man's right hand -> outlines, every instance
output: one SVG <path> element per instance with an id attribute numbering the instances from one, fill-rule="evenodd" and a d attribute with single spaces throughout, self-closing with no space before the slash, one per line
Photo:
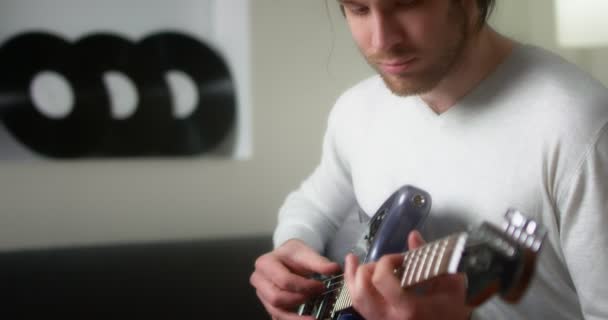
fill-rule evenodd
<path id="1" fill-rule="evenodd" d="M 323 292 L 324 288 L 321 282 L 308 278 L 313 274 L 331 275 L 340 271 L 340 265 L 330 261 L 316 252 L 300 240 L 292 239 L 270 252 L 259 257 L 255 263 L 255 269 L 250 278 L 250 283 L 255 287 L 257 295 L 274 320 L 313 319 L 312 317 L 301 317 L 293 313 L 294 309 L 308 299 Z"/>

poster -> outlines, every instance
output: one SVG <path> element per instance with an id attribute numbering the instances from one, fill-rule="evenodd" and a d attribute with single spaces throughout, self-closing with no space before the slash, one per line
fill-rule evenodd
<path id="1" fill-rule="evenodd" d="M 251 153 L 249 0 L 53 0 L 4 0 L 0 5 L 0 160 L 49 159 L 86 159 L 160 157 L 196 157 L 209 155 L 239 159 L 247 158 Z"/>

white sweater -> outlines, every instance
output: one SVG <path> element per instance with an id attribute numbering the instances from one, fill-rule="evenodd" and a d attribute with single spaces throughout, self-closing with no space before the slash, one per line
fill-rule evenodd
<path id="1" fill-rule="evenodd" d="M 433 203 L 425 235 L 429 240 L 487 221 L 500 225 L 507 207 L 516 207 L 548 228 L 549 233 L 538 262 L 535 276 L 527 293 L 518 305 L 508 305 L 495 297 L 476 311 L 475 317 L 486 319 L 584 319 L 608 319 L 608 283 L 605 275 L 608 271 L 608 158 L 608 90 L 572 65 L 558 57 L 541 49 L 521 45 L 491 75 L 457 104 L 441 115 L 436 115 L 418 96 L 398 97 L 390 93 L 378 76 L 368 79 L 343 94 L 331 112 L 324 141 L 321 163 L 299 189 L 288 196 L 279 213 L 279 223 L 273 236 L 276 246 L 291 238 L 300 238 L 321 253 L 357 204 L 371 217 L 388 196 L 402 185 L 411 184 L 431 193 Z"/>

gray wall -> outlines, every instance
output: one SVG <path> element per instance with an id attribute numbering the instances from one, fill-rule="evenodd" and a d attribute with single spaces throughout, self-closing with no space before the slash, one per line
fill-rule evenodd
<path id="1" fill-rule="evenodd" d="M 172 160 L 88 161 L 30 163 L 0 163 L 0 250 L 34 247 L 92 244 L 114 242 L 230 236 L 271 232 L 276 220 L 276 212 L 287 192 L 296 187 L 313 168 L 320 157 L 320 143 L 325 126 L 327 113 L 340 92 L 371 73 L 354 48 L 340 14 L 333 7 L 330 18 L 326 13 L 325 0 L 252 0 L 252 29 L 253 155 L 251 159 L 239 161 L 208 158 Z M 535 43 L 559 52 L 608 83 L 608 64 L 602 61 L 607 51 L 567 51 L 558 49 L 553 38 L 552 2 L 548 0 L 501 0 L 493 22 L 498 29 L 520 40 Z"/>

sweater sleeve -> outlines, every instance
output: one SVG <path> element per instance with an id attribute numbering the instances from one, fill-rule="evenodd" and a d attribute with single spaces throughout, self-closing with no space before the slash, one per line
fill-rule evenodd
<path id="1" fill-rule="evenodd" d="M 606 272 L 608 268 L 608 233 L 606 229 L 608 225 L 608 129 L 605 124 L 595 140 L 590 146 L 566 183 L 562 193 L 557 195 L 556 202 L 561 217 L 560 226 L 560 239 L 566 263 L 574 283 L 580 302 L 585 319 L 589 320 L 600 319 L 608 319 L 608 288 L 605 284 Z"/>
<path id="2" fill-rule="evenodd" d="M 323 252 L 325 246 L 344 220 L 350 209 L 355 204 L 355 200 L 350 172 L 345 149 L 350 137 L 339 138 L 346 124 L 351 117 L 346 110 L 340 111 L 345 103 L 341 97 L 336 104 L 329 116 L 328 125 L 323 142 L 322 156 L 320 163 L 313 172 L 301 185 L 297 190 L 289 194 L 279 211 L 279 220 L 273 236 L 274 247 L 279 246 L 287 240 L 296 238 L 301 240 L 319 252 Z"/>

